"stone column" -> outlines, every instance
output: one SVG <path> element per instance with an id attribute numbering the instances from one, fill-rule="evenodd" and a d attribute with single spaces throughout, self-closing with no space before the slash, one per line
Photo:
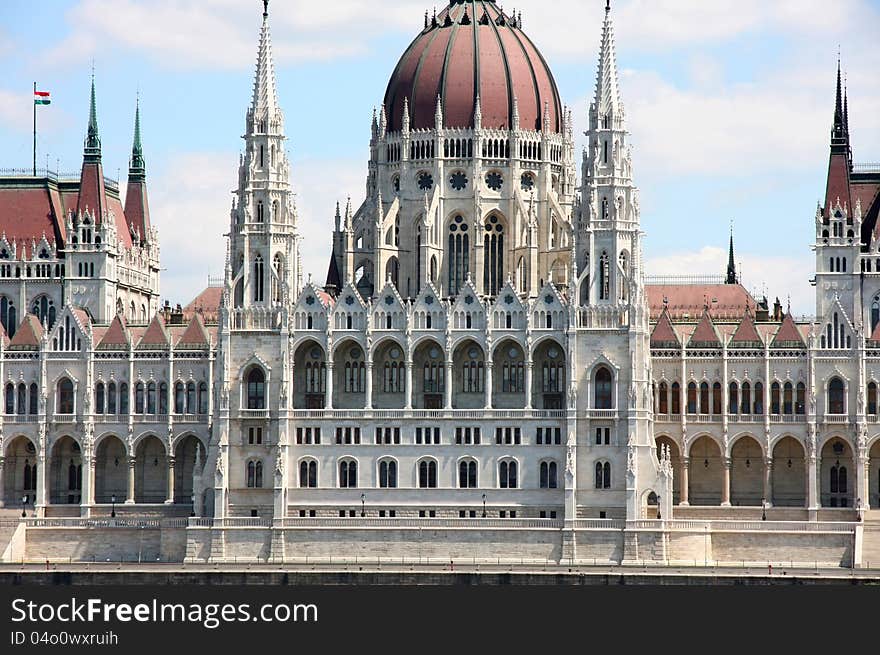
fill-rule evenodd
<path id="1" fill-rule="evenodd" d="M 167 458 L 167 491 L 165 504 L 174 504 L 174 499 L 175 475 L 176 460 L 173 456 Z"/>
<path id="2" fill-rule="evenodd" d="M 81 516 L 86 517 L 90 516 L 90 510 L 95 501 L 94 496 L 95 458 L 91 455 L 83 455 L 82 460 L 83 474 L 81 494 Z"/>
<path id="3" fill-rule="evenodd" d="M 332 360 L 327 362 L 325 390 L 325 409 L 333 409 L 333 391 L 334 387 L 333 382 L 333 376 L 334 364 Z"/>
<path id="4" fill-rule="evenodd" d="M 862 455 L 856 455 L 855 459 L 856 477 L 856 483 L 853 500 L 853 507 L 857 509 L 860 505 L 863 510 L 867 504 L 869 477 L 868 469 L 869 459 Z"/>
<path id="5" fill-rule="evenodd" d="M 447 360 L 446 364 L 445 379 L 445 401 L 444 405 L 445 409 L 452 409 L 452 401 L 454 381 L 453 378 L 453 363 L 451 360 Z"/>
<path id="6" fill-rule="evenodd" d="M 371 359 L 366 365 L 365 409 L 372 409 L 373 368 L 373 363 Z"/>
<path id="7" fill-rule="evenodd" d="M 5 492 L 5 478 L 4 474 L 5 466 L 5 458 L 0 454 L 0 509 L 6 506 L 5 499 L 6 501 Z"/>
<path id="8" fill-rule="evenodd" d="M 34 511 L 37 512 L 38 508 L 43 508 L 49 503 L 49 495 L 47 485 L 48 477 L 47 472 L 50 468 L 48 456 L 38 454 L 36 459 L 37 461 L 37 473 L 36 496 L 34 500 Z"/>
<path id="9" fill-rule="evenodd" d="M 818 509 L 820 505 L 819 483 L 820 475 L 821 457 L 809 457 L 806 461 L 807 495 L 807 504 L 809 509 Z"/>
<path id="10" fill-rule="evenodd" d="M 766 502 L 766 507 L 771 507 L 773 500 L 772 471 L 773 472 L 774 461 L 772 457 L 765 458 L 764 467 L 764 475 L 763 496 Z"/>
<path id="11" fill-rule="evenodd" d="M 689 506 L 689 471 L 690 457 L 681 457 L 681 473 L 680 506 Z"/>
<path id="12" fill-rule="evenodd" d="M 492 398 L 493 384 L 493 376 L 494 362 L 491 360 L 486 361 L 485 398 L 485 410 L 491 410 L 493 406 Z"/>
<path id="13" fill-rule="evenodd" d="M 530 410 L 533 406 L 532 401 L 532 390 L 533 364 L 530 354 L 528 359 L 525 363 L 525 405 L 524 409 Z M 572 410 L 577 408 L 568 408 Z"/>
<path id="14" fill-rule="evenodd" d="M 405 389 L 405 409 L 411 409 L 413 405 L 412 400 L 413 376 L 413 362 L 409 357 L 405 363 L 406 370 Z"/>
<path id="15" fill-rule="evenodd" d="M 730 500 L 730 481 L 732 462 L 731 458 L 727 457 L 722 457 L 723 474 L 722 491 L 721 505 L 726 507 L 731 505 Z"/>
<path id="16" fill-rule="evenodd" d="M 136 459 L 132 456 L 128 461 L 128 475 L 127 494 L 125 504 L 135 504 L 135 475 Z"/>
<path id="17" fill-rule="evenodd" d="M 870 491 L 871 486 L 870 475 L 870 457 L 865 457 L 864 462 L 864 481 L 863 494 L 861 497 L 863 510 L 869 510 L 871 506 L 870 499 L 871 494 Z M 2 481 L 2 473 L 0 473 L 0 481 Z"/>

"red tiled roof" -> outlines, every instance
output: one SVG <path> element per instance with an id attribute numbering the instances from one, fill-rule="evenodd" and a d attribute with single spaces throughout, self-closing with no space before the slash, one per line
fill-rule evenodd
<path id="1" fill-rule="evenodd" d="M 880 322 L 878 322 L 877 327 L 876 325 L 870 337 L 870 340 L 873 341 L 880 342 Z"/>
<path id="2" fill-rule="evenodd" d="M 186 320 L 190 320 L 197 314 L 201 315 L 204 319 L 206 323 L 216 323 L 219 318 L 219 310 L 223 293 L 223 288 L 212 286 L 206 288 L 193 299 L 183 310 L 183 314 Z"/>
<path id="3" fill-rule="evenodd" d="M 473 128 L 477 94 L 480 98 L 483 128 L 508 129 L 512 126 L 514 99 L 517 100 L 520 124 L 524 130 L 541 130 L 546 106 L 549 110 L 550 130 L 561 133 L 563 127 L 563 107 L 552 73 L 540 53 L 511 17 L 503 15 L 496 3 L 487 0 L 463 3 L 453 2 L 437 16 L 437 26 L 428 25 L 416 38 L 402 56 L 389 82 L 384 101 L 390 132 L 402 130 L 404 98 L 408 101 L 412 130 L 434 128 L 437 97 L 441 96 L 444 125 L 451 128 Z M 482 25 L 484 13 L 488 19 Z"/>
<path id="4" fill-rule="evenodd" d="M 672 347 L 670 346 L 680 347 L 680 342 L 674 330 L 667 311 L 663 311 L 651 335 L 650 342 L 652 347 Z"/>
<path id="5" fill-rule="evenodd" d="M 138 348 L 162 347 L 166 347 L 170 344 L 165 328 L 164 322 L 158 313 L 153 318 L 143 335 L 138 344 Z"/>
<path id="6" fill-rule="evenodd" d="M 150 218 L 146 184 L 140 181 L 129 181 L 126 192 L 124 214 L 128 225 L 135 229 L 141 240 L 145 240 L 150 224 Z"/>
<path id="7" fill-rule="evenodd" d="M 693 347 L 694 346 L 704 347 L 709 346 L 721 346 L 721 343 L 715 330 L 714 325 L 708 311 L 704 311 L 701 319 L 691 335 L 688 345 Z"/>
<path id="8" fill-rule="evenodd" d="M 730 340 L 730 345 L 760 344 L 763 345 L 763 341 L 757 330 L 753 319 L 750 313 L 746 311 L 743 318 Z"/>
<path id="9" fill-rule="evenodd" d="M 771 347 L 785 347 L 791 344 L 805 345 L 802 335 L 795 324 L 791 314 L 786 314 L 782 322 L 771 343 Z"/>
<path id="10" fill-rule="evenodd" d="M 332 309 L 335 305 L 335 298 L 331 295 L 324 291 L 317 288 L 315 292 L 321 301 L 328 309 Z"/>
<path id="11" fill-rule="evenodd" d="M 52 198 L 46 187 L 32 187 L 30 188 L 0 188 L 0 235 L 5 234 L 10 243 L 17 241 L 19 259 L 22 258 L 22 248 L 27 258 L 32 257 L 32 242 L 40 240 L 44 234 L 50 243 L 54 242 L 62 236 L 58 227 L 59 207 L 55 207 Z"/>
<path id="12" fill-rule="evenodd" d="M 850 169 L 847 154 L 833 153 L 830 158 L 824 212 L 824 216 L 828 218 L 839 200 L 841 206 L 846 208 L 849 217 L 852 218 L 853 205 L 850 193 Z"/>
<path id="13" fill-rule="evenodd" d="M 671 284 L 669 285 L 647 285 L 646 289 L 650 310 L 651 320 L 658 320 L 666 306 L 672 320 L 693 320 L 703 312 L 707 305 L 716 319 L 739 319 L 747 308 L 753 314 L 757 304 L 748 291 L 739 284 L 710 284 L 706 285 L 694 284 Z"/>
<path id="14" fill-rule="evenodd" d="M 206 331 L 200 315 L 196 314 L 190 321 L 188 325 L 178 341 L 176 345 L 184 347 L 189 346 L 206 346 L 210 344 L 210 340 Z"/>
<path id="15" fill-rule="evenodd" d="M 24 350 L 35 349 L 39 348 L 40 340 L 43 334 L 43 328 L 39 321 L 38 317 L 32 314 L 27 314 L 12 339 L 8 344 L 8 348 L 12 350 L 20 349 Z"/>
<path id="16" fill-rule="evenodd" d="M 126 326 L 122 317 L 117 314 L 114 318 L 97 347 L 99 349 L 127 349 L 130 342 Z"/>

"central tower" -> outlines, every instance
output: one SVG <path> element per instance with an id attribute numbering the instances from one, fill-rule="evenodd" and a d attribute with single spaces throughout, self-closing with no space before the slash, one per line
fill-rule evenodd
<path id="1" fill-rule="evenodd" d="M 470 278 L 481 295 L 495 297 L 510 276 L 518 292 L 534 298 L 548 280 L 564 286 L 568 282 L 575 179 L 571 114 L 562 104 L 553 76 L 542 56 L 523 31 L 521 17 L 504 13 L 493 1 L 454 0 L 439 14 L 425 17 L 424 28 L 404 53 L 389 81 L 381 111 L 373 116 L 366 199 L 356 212 L 338 216 L 328 286 L 337 289 L 352 280 L 365 298 L 373 297 L 389 279 L 404 297 L 415 297 L 429 281 L 443 297 L 455 296 Z"/>

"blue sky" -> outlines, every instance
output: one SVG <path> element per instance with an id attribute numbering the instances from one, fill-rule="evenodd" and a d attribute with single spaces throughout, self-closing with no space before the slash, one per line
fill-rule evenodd
<path id="1" fill-rule="evenodd" d="M 647 273 L 723 273 L 729 224 L 733 220 L 744 282 L 749 288 L 791 301 L 794 312 L 812 314 L 813 215 L 824 188 L 838 46 L 847 69 L 855 161 L 880 161 L 880 93 L 876 75 L 880 61 L 875 35 L 880 27 L 880 0 L 713 0 L 615 0 L 614 7 L 618 59 L 642 205 Z M 262 2 L 250 0 L 41 0 L 39 15 L 30 0 L 5 0 L 0 6 L 0 51 L 5 73 L 0 82 L 0 167 L 27 167 L 31 159 L 32 82 L 53 93 L 53 105 L 40 110 L 40 165 L 78 170 L 87 118 L 89 76 L 94 59 L 105 172 L 125 176 L 131 144 L 135 98 L 139 90 L 153 219 L 161 232 L 164 298 L 185 303 L 203 287 L 209 274 L 220 274 L 240 140 L 251 89 Z M 273 0 L 270 6 L 280 99 L 285 112 L 307 271 L 324 281 L 335 202 L 350 195 L 358 205 L 363 194 L 372 107 L 380 103 L 398 57 L 422 25 L 426 3 L 416 0 Z M 526 29 L 550 63 L 565 102 L 573 107 L 578 133 L 582 132 L 593 87 L 604 0 L 517 0 Z"/>

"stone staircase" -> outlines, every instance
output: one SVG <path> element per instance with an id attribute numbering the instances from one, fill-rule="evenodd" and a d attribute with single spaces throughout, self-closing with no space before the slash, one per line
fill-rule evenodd
<path id="1" fill-rule="evenodd" d="M 871 510 L 864 513 L 864 527 L 862 549 L 862 566 L 866 568 L 880 569 L 880 510 Z"/>

